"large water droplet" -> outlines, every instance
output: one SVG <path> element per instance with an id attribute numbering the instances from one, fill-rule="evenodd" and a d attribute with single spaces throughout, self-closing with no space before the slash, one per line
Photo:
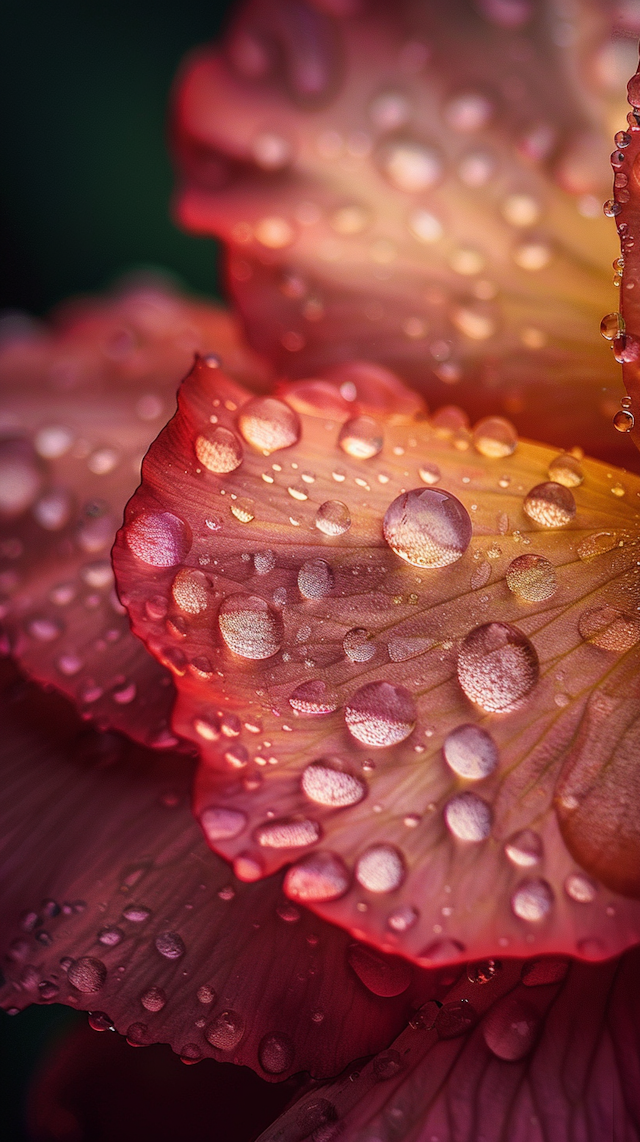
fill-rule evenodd
<path id="1" fill-rule="evenodd" d="M 265 823 L 258 827 L 255 834 L 257 842 L 263 847 L 267 848 L 282 849 L 305 847 L 315 843 L 319 840 L 321 833 L 320 826 L 316 821 L 309 819 L 284 819 Z"/>
<path id="2" fill-rule="evenodd" d="M 242 446 L 235 433 L 219 425 L 205 435 L 199 435 L 195 442 L 195 451 L 197 458 L 204 467 L 212 473 L 221 474 L 232 472 L 241 464 L 243 457 Z"/>
<path id="3" fill-rule="evenodd" d="M 264 455 L 268 455 L 278 450 L 290 447 L 297 443 L 300 435 L 300 422 L 297 413 L 288 405 L 272 397 L 255 397 L 243 406 L 239 413 L 238 424 L 243 438 L 252 446 Z"/>
<path id="4" fill-rule="evenodd" d="M 222 1051 L 231 1051 L 239 1044 L 244 1034 L 245 1028 L 244 1020 L 236 1011 L 228 1010 L 220 1013 L 205 1030 L 205 1036 L 210 1044 Z"/>
<path id="5" fill-rule="evenodd" d="M 507 420 L 500 417 L 486 417 L 477 423 L 473 431 L 473 443 L 478 452 L 488 458 L 494 459 L 503 458 L 512 455 L 517 446 L 518 438 L 516 428 Z"/>
<path id="6" fill-rule="evenodd" d="M 533 831 L 529 829 L 519 830 L 505 843 L 505 853 L 512 863 L 519 867 L 533 867 L 542 859 L 543 849 L 541 838 Z"/>
<path id="7" fill-rule="evenodd" d="M 407 690 L 384 681 L 378 681 L 367 684 L 356 691 L 345 708 L 345 721 L 348 729 L 352 736 L 365 745 L 376 748 L 384 748 L 398 743 L 406 739 L 414 728 L 417 716 L 417 711 L 413 698 Z"/>
<path id="8" fill-rule="evenodd" d="M 394 552 L 411 565 L 428 568 L 444 567 L 458 560 L 468 548 L 472 533 L 471 520 L 465 508 L 456 497 L 439 488 L 423 488 L 403 493 L 392 502 L 385 514 L 383 524 L 384 538 Z"/>
<path id="9" fill-rule="evenodd" d="M 201 814 L 199 819 L 202 828 L 208 841 L 212 843 L 225 839 L 237 837 L 246 826 L 247 821 L 246 814 L 242 811 L 222 806 L 208 806 Z"/>
<path id="10" fill-rule="evenodd" d="M 547 880 L 532 878 L 521 882 L 512 896 L 511 903 L 514 914 L 525 921 L 534 922 L 544 919 L 550 910 L 554 900 L 553 892 Z"/>
<path id="11" fill-rule="evenodd" d="M 320 599 L 329 595 L 334 585 L 334 576 L 330 566 L 324 559 L 312 559 L 304 563 L 300 569 L 297 579 L 300 594 L 307 599 Z"/>
<path id="12" fill-rule="evenodd" d="M 491 774 L 498 765 L 499 757 L 497 746 L 489 733 L 480 727 L 472 724 L 460 725 L 448 734 L 443 744 L 443 752 L 446 762 L 457 775 L 468 780 L 480 780 Z"/>
<path id="13" fill-rule="evenodd" d="M 566 526 L 572 521 L 576 513 L 576 505 L 574 497 L 571 491 L 565 485 L 550 481 L 538 485 L 531 489 L 524 499 L 523 510 L 538 525 L 549 528 L 558 528 Z"/>
<path id="14" fill-rule="evenodd" d="M 260 597 L 237 593 L 228 597 L 221 604 L 218 616 L 218 622 L 222 638 L 231 651 L 244 658 L 258 660 L 270 658 L 278 652 L 282 643 L 283 635 L 282 618 Z"/>
<path id="15" fill-rule="evenodd" d="M 516 558 L 510 563 L 506 571 L 506 580 L 509 590 L 520 599 L 526 602 L 540 602 L 552 597 L 558 589 L 558 581 L 554 566 L 547 558 L 531 553 L 527 553 Z"/>
<path id="16" fill-rule="evenodd" d="M 467 842 L 480 842 L 484 840 L 490 835 L 492 822 L 492 815 L 490 806 L 481 798 L 470 792 L 464 792 L 452 798 L 445 806 L 444 811 L 445 821 L 450 831 L 457 839 Z"/>
<path id="17" fill-rule="evenodd" d="M 459 650 L 457 671 L 460 684 L 467 697 L 488 712 L 505 712 L 515 709 L 521 701 L 535 687 L 539 674 L 539 665 L 536 651 L 525 635 L 512 625 L 498 622 L 490 622 L 474 628 L 464 639 Z"/>
<path id="18" fill-rule="evenodd" d="M 71 985 L 78 991 L 82 993 L 94 993 L 101 990 L 107 980 L 107 968 L 101 960 L 89 956 L 85 956 L 73 961 L 68 968 L 67 977 Z"/>
<path id="19" fill-rule="evenodd" d="M 338 442 L 343 451 L 352 457 L 358 459 L 369 459 L 379 454 L 383 445 L 383 435 L 379 423 L 369 416 L 363 415 L 349 420 L 344 424 L 339 433 Z"/>
<path id="20" fill-rule="evenodd" d="M 370 847 L 357 859 L 355 870 L 355 877 L 359 884 L 368 891 L 379 894 L 392 892 L 402 884 L 406 874 L 405 864 L 402 855 L 394 846 L 387 844 L 378 844 Z"/>
<path id="21" fill-rule="evenodd" d="M 375 644 L 370 637 L 369 632 L 362 628 L 354 628 L 348 631 L 343 640 L 343 648 L 346 655 L 352 662 L 362 663 L 370 661 L 375 654 L 376 650 Z"/>
<path id="22" fill-rule="evenodd" d="M 555 482 L 567 488 L 572 488 L 581 485 L 584 480 L 584 473 L 582 468 L 578 459 L 570 453 L 562 453 L 554 458 L 550 463 L 548 467 L 548 473 L 550 480 Z"/>
<path id="23" fill-rule="evenodd" d="M 174 514 L 167 512 L 144 512 L 130 521 L 125 527 L 125 536 L 128 546 L 139 559 L 152 566 L 165 567 L 175 566 L 183 562 L 191 546 L 191 534 L 187 524 Z"/>
<path id="24" fill-rule="evenodd" d="M 299 684 L 289 698 L 289 703 L 297 713 L 305 715 L 320 715 L 334 712 L 340 706 L 340 699 L 337 693 L 329 689 L 323 680 L 312 680 Z"/>
<path id="25" fill-rule="evenodd" d="M 366 787 L 360 779 L 343 770 L 336 759 L 321 759 L 308 765 L 302 773 L 301 782 L 302 791 L 309 799 L 318 804 L 334 807 L 348 806 L 358 803 L 365 795 Z"/>
<path id="26" fill-rule="evenodd" d="M 270 1074 L 281 1074 L 286 1071 L 292 1066 L 294 1059 L 294 1047 L 290 1038 L 285 1034 L 271 1034 L 263 1037 L 258 1048 L 258 1057 L 263 1070 Z"/>
<path id="27" fill-rule="evenodd" d="M 334 853 L 321 850 L 308 854 L 289 868 L 284 879 L 284 892 L 291 898 L 306 902 L 320 902 L 338 899 L 348 890 L 350 880 L 348 871 L 342 859 Z"/>
<path id="28" fill-rule="evenodd" d="M 619 653 L 625 652 L 640 642 L 640 619 L 633 615 L 622 612 L 611 606 L 599 606 L 581 613 L 578 622 L 579 631 L 583 639 L 603 649 Z"/>
<path id="29" fill-rule="evenodd" d="M 485 1016 L 482 1026 L 483 1036 L 488 1047 L 498 1058 L 513 1062 L 520 1060 L 531 1050 L 540 1024 L 540 1018 L 534 1007 L 515 995 L 507 995 L 497 1002 Z"/>
<path id="30" fill-rule="evenodd" d="M 173 931 L 162 931 L 156 936 L 154 941 L 157 951 L 165 958 L 171 960 L 176 960 L 182 957 L 185 953 L 186 949 L 183 941 L 179 934 Z"/>
<path id="31" fill-rule="evenodd" d="M 332 537 L 343 535 L 351 527 L 351 520 L 348 507 L 340 501 L 330 500 L 324 502 L 317 510 L 315 518 L 315 527 L 326 535 Z"/>

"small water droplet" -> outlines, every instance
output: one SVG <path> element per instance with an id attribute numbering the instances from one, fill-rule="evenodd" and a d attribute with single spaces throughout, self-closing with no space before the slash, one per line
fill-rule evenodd
<path id="1" fill-rule="evenodd" d="M 360 779 L 345 771 L 337 759 L 328 758 L 316 761 L 307 766 L 301 775 L 301 789 L 309 799 L 318 804 L 334 807 L 341 807 L 358 803 L 365 795 L 366 787 Z"/>
<path id="2" fill-rule="evenodd" d="M 204 434 L 198 435 L 195 442 L 195 451 L 198 461 L 209 471 L 216 474 L 224 474 L 234 471 L 241 464 L 243 457 L 242 446 L 235 433 L 223 427 L 219 426 Z"/>
<path id="3" fill-rule="evenodd" d="M 209 603 L 210 595 L 208 581 L 203 573 L 193 569 L 187 568 L 179 571 L 173 581 L 171 589 L 173 600 L 180 609 L 188 614 L 196 615 L 205 611 Z"/>
<path id="4" fill-rule="evenodd" d="M 451 833 L 461 841 L 478 843 L 486 839 L 490 834 L 492 822 L 492 815 L 490 806 L 481 798 L 470 792 L 464 792 L 450 799 L 445 806 L 444 811 L 445 821 Z"/>
<path id="5" fill-rule="evenodd" d="M 143 1007 L 148 1011 L 154 1013 L 161 1011 L 167 1002 L 167 997 L 165 991 L 158 986 L 152 985 L 143 992 L 140 997 L 140 1001 Z"/>
<path id="6" fill-rule="evenodd" d="M 506 580 L 508 589 L 520 599 L 526 602 L 540 602 L 552 597 L 558 589 L 558 582 L 556 572 L 552 563 L 543 556 L 528 553 L 512 560 L 506 571 Z"/>
<path id="7" fill-rule="evenodd" d="M 368 891 L 379 894 L 392 892 L 402 884 L 406 874 L 404 861 L 401 853 L 394 846 L 387 844 L 378 844 L 370 847 L 358 858 L 355 868 L 355 877 L 359 884 Z"/>
<path id="8" fill-rule="evenodd" d="M 247 402 L 240 410 L 238 421 L 240 431 L 245 441 L 264 455 L 269 455 L 273 452 L 296 445 L 300 436 L 300 423 L 298 415 L 289 405 L 272 397 L 256 397 Z"/>
<path id="9" fill-rule="evenodd" d="M 515 709 L 534 687 L 539 677 L 539 665 L 536 651 L 524 634 L 510 624 L 491 622 L 474 628 L 463 640 L 459 652 L 457 670 L 459 682 L 467 697 L 488 712 L 504 712 Z"/>
<path id="10" fill-rule="evenodd" d="M 533 867 L 542 859 L 543 851 L 542 841 L 536 833 L 529 829 L 523 829 L 514 834 L 505 844 L 505 853 L 512 863 L 520 867 Z"/>
<path id="11" fill-rule="evenodd" d="M 468 780 L 480 780 L 488 776 L 496 769 L 499 759 L 497 746 L 489 733 L 480 727 L 472 724 L 460 725 L 448 734 L 443 744 L 443 752 L 446 762 L 457 775 Z"/>
<path id="12" fill-rule="evenodd" d="M 438 1014 L 436 1021 L 436 1028 L 440 1039 L 450 1039 L 465 1033 L 477 1021 L 477 1013 L 468 1000 L 462 999 L 444 1004 Z"/>
<path id="13" fill-rule="evenodd" d="M 286 1071 L 292 1066 L 294 1059 L 294 1047 L 290 1038 L 285 1033 L 279 1034 L 270 1034 L 263 1037 L 258 1048 L 258 1056 L 262 1069 L 269 1074 L 281 1074 Z"/>
<path id="14" fill-rule="evenodd" d="M 334 576 L 330 566 L 324 559 L 313 559 L 305 562 L 300 569 L 297 579 L 299 591 L 304 598 L 313 600 L 323 598 L 330 594 L 334 586 Z"/>
<path id="15" fill-rule="evenodd" d="M 163 567 L 170 567 L 178 565 L 183 561 L 191 546 L 191 537 L 189 528 L 181 519 L 169 512 L 144 512 L 130 521 L 125 528 L 125 536 L 128 546 L 139 559 L 152 566 Z"/>
<path id="16" fill-rule="evenodd" d="M 114 947 L 121 943 L 124 938 L 124 933 L 121 929 L 114 926 L 109 926 L 100 930 L 98 934 L 98 940 L 104 947 Z"/>
<path id="17" fill-rule="evenodd" d="M 512 910 L 517 917 L 525 921 L 534 922 L 543 920 L 550 910 L 554 900 L 553 892 L 547 880 L 533 878 L 521 881 L 511 899 Z"/>
<path id="18" fill-rule="evenodd" d="M 85 956 L 71 962 L 67 972 L 68 981 L 76 990 L 82 993 L 94 993 L 102 990 L 107 978 L 107 968 L 101 960 L 89 956 Z"/>
<path id="19" fill-rule="evenodd" d="M 343 640 L 343 648 L 346 655 L 352 662 L 361 663 L 368 662 L 375 655 L 376 647 L 370 636 L 369 632 L 362 628 L 354 628 L 348 631 Z"/>
<path id="20" fill-rule="evenodd" d="M 472 962 L 467 965 L 467 977 L 470 982 L 482 985 L 492 981 L 502 968 L 501 960 L 491 959 L 487 960 Z"/>
<path id="21" fill-rule="evenodd" d="M 363 744 L 377 748 L 382 748 L 399 743 L 410 735 L 415 725 L 417 713 L 414 701 L 409 692 L 402 687 L 397 687 L 388 682 L 378 681 L 367 684 L 356 691 L 345 707 L 345 720 L 348 730 L 354 738 Z"/>
<path id="22" fill-rule="evenodd" d="M 343 535 L 351 527 L 351 520 L 348 508 L 344 503 L 334 500 L 329 500 L 320 505 L 316 513 L 315 520 L 315 527 L 326 535 L 332 537 Z"/>
<path id="23" fill-rule="evenodd" d="M 428 189 L 440 180 L 442 173 L 442 162 L 437 152 L 416 142 L 406 141 L 398 141 L 384 148 L 381 157 L 383 171 L 392 185 L 401 190 L 411 193 L 415 193 Z"/>
<path id="24" fill-rule="evenodd" d="M 304 847 L 316 843 L 320 838 L 321 832 L 319 824 L 315 821 L 310 819 L 296 819 L 292 818 L 264 823 L 257 828 L 255 835 L 258 844 L 265 848 L 286 849 Z"/>
<path id="25" fill-rule="evenodd" d="M 486 457 L 492 459 L 502 459 L 513 454 L 517 446 L 518 438 L 516 428 L 507 420 L 500 417 L 486 417 L 477 423 L 473 431 L 473 442 L 476 450 Z"/>
<path id="26" fill-rule="evenodd" d="M 419 475 L 425 484 L 432 486 L 437 484 L 441 477 L 441 472 L 439 468 L 436 464 L 428 463 L 424 463 L 419 468 Z"/>
<path id="27" fill-rule="evenodd" d="M 222 840 L 237 837 L 246 826 L 247 822 L 246 814 L 240 810 L 219 806 L 210 806 L 201 812 L 199 820 L 206 838 L 211 843 Z"/>
<path id="28" fill-rule="evenodd" d="M 635 419 L 633 413 L 627 409 L 621 409 L 613 416 L 613 425 L 618 432 L 625 433 L 632 431 L 635 425 Z"/>
<path id="29" fill-rule="evenodd" d="M 338 443 L 344 452 L 356 459 L 369 459 L 379 454 L 383 445 L 383 436 L 379 423 L 369 416 L 363 415 L 347 420 L 339 432 Z"/>
<path id="30" fill-rule="evenodd" d="M 624 335 L 626 328 L 624 319 L 620 313 L 615 312 L 606 315 L 602 320 L 600 326 L 600 331 L 603 338 L 611 342 Z"/>
<path id="31" fill-rule="evenodd" d="M 576 513 L 576 504 L 572 492 L 562 484 L 550 481 L 538 485 L 531 489 L 524 499 L 523 510 L 529 518 L 539 525 L 548 528 L 558 528 L 566 526 L 572 521 Z"/>
<path id="32" fill-rule="evenodd" d="M 574 901 L 581 904 L 590 904 L 595 900 L 597 893 L 597 887 L 593 881 L 584 874 L 575 872 L 568 875 L 565 880 L 564 887 L 566 894 Z"/>
<path id="33" fill-rule="evenodd" d="M 281 617 L 260 597 L 238 593 L 227 597 L 221 605 L 218 615 L 218 624 L 223 639 L 230 650 L 242 657 L 253 660 L 261 660 L 272 657 L 280 648 L 283 638 L 283 627 Z"/>
<path id="34" fill-rule="evenodd" d="M 548 469 L 549 479 L 567 488 L 573 488 L 581 485 L 584 480 L 584 472 L 577 457 L 569 453 L 562 453 L 554 458 L 550 463 Z"/>
<path id="35" fill-rule="evenodd" d="M 172 960 L 176 960 L 182 957 L 185 953 L 186 949 L 182 938 L 176 933 L 172 931 L 164 931 L 157 934 L 154 941 L 155 947 L 160 954 L 167 959 Z"/>
<path id="36" fill-rule="evenodd" d="M 288 869 L 284 882 L 284 891 L 290 898 L 303 902 L 320 902 L 334 900 L 342 897 L 349 887 L 349 873 L 342 859 L 334 853 L 320 850 L 309 854 L 297 862 Z"/>
<path id="37" fill-rule="evenodd" d="M 617 537 L 615 533 L 609 532 L 599 532 L 587 537 L 579 543 L 576 550 L 580 559 L 585 560 L 589 559 L 612 550 L 617 544 Z"/>
<path id="38" fill-rule="evenodd" d="M 404 905 L 396 909 L 390 913 L 387 919 L 387 926 L 392 932 L 403 933 L 411 929 L 416 923 L 419 917 L 418 910 L 409 905 Z"/>
<path id="39" fill-rule="evenodd" d="M 245 1023 L 241 1016 L 233 1010 L 227 1010 L 218 1014 L 205 1030 L 205 1035 L 209 1043 L 214 1047 L 222 1051 L 229 1052 L 239 1045 L 245 1031 Z"/>
<path id="40" fill-rule="evenodd" d="M 470 517 L 462 504 L 451 494 L 439 488 L 424 488 L 403 493 L 392 502 L 384 515 L 383 532 L 385 540 L 396 554 L 413 566 L 433 568 L 446 566 L 458 560 L 468 548 L 472 532 Z"/>

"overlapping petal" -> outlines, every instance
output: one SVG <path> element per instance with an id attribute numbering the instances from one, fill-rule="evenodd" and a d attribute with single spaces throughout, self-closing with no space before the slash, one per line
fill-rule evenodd
<path id="1" fill-rule="evenodd" d="M 12 328 L 0 354 L 2 409 L 0 424 L 0 611 L 9 649 L 34 678 L 57 687 L 77 702 L 86 717 L 103 726 L 122 728 L 140 740 L 166 747 L 178 744 L 166 726 L 173 698 L 171 681 L 131 635 L 113 586 L 109 552 L 126 502 L 138 484 L 141 460 L 151 440 L 175 407 L 175 390 L 195 351 L 220 353 L 231 373 L 263 385 L 268 369 L 240 342 L 234 320 L 219 307 L 184 299 L 156 285 L 140 284 L 104 300 L 71 303 L 60 312 L 52 330 Z"/>
<path id="2" fill-rule="evenodd" d="M 1 913 L 3 968 L 2 1006 L 15 1012 L 32 1003 L 62 1002 L 90 1012 L 95 1029 L 117 1028 L 135 1046 L 167 1041 L 188 1063 L 207 1056 L 245 1064 L 271 1080 L 305 1069 L 324 1077 L 338 1073 L 351 1060 L 387 1045 L 417 1006 L 449 987 L 446 972 L 420 972 L 396 957 L 377 955 L 350 940 L 347 934 L 292 904 L 282 893 L 279 877 L 257 886 L 238 883 L 228 866 L 208 850 L 188 807 L 193 766 L 178 754 L 146 751 L 121 738 L 84 729 L 63 699 L 16 681 L 2 691 Z"/>
<path id="3" fill-rule="evenodd" d="M 173 728 L 200 748 L 195 808 L 211 847 L 231 859 L 241 880 L 256 880 L 288 865 L 284 891 L 367 941 L 425 963 L 474 957 L 561 951 L 603 959 L 638 939 L 638 744 L 639 686 L 638 479 L 591 461 L 520 441 L 509 423 L 493 418 L 469 430 L 461 410 L 445 409 L 433 417 L 347 415 L 338 405 L 352 390 L 314 381 L 294 383 L 276 398 L 253 398 L 219 371 L 198 362 L 180 390 L 177 413 L 144 459 L 142 486 L 130 504 L 114 552 L 117 581 L 135 631 L 174 674 L 178 695 Z"/>
<path id="4" fill-rule="evenodd" d="M 612 262 L 619 256 L 613 224 L 600 211 L 610 189 L 606 163 L 611 134 L 624 122 L 623 90 L 635 53 L 633 13 L 617 4 L 581 2 L 566 10 L 554 4 L 368 2 L 341 10 L 289 0 L 262 0 L 242 6 L 221 48 L 207 48 L 191 57 L 175 95 L 175 145 L 181 172 L 177 216 L 188 229 L 221 236 L 228 247 L 229 285 L 253 341 L 287 376 L 304 376 L 349 357 L 371 357 L 394 368 L 437 404 L 451 391 L 473 417 L 498 411 L 513 419 L 520 431 L 567 448 L 580 443 L 589 453 L 634 466 L 638 461 L 628 441 L 610 428 L 622 394 L 618 369 L 598 331 L 601 315 L 616 307 Z"/>

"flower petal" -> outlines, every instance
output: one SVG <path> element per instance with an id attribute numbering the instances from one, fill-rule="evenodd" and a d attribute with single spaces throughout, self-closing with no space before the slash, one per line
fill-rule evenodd
<path id="1" fill-rule="evenodd" d="M 222 353 L 232 373 L 262 381 L 266 372 L 251 352 L 243 347 L 232 319 L 221 308 L 185 300 L 157 287 L 139 286 L 107 299 L 73 303 L 59 315 L 57 327 L 7 342 L 0 353 L 0 374 L 3 390 L 0 424 L 0 613 L 11 651 L 32 676 L 63 691 L 77 702 L 86 717 L 163 747 L 177 744 L 165 724 L 174 697 L 170 677 L 130 635 L 127 619 L 115 595 L 109 552 L 126 502 L 139 482 L 140 460 L 154 435 L 173 408 L 176 385 L 198 350 Z"/>
<path id="2" fill-rule="evenodd" d="M 233 382 L 198 362 L 180 390 L 177 414 L 151 448 L 113 553 L 117 579 L 135 631 L 174 674 L 178 697 L 172 726 L 201 750 L 194 804 L 210 846 L 232 861 L 240 879 L 253 881 L 289 865 L 284 890 L 358 937 L 421 962 L 546 951 L 605 958 L 638 939 L 640 913 L 637 757 L 640 705 L 637 477 L 520 441 L 507 421 L 483 422 L 470 432 L 459 409 L 409 423 L 362 415 L 342 421 L 322 390 L 316 415 L 299 410 L 297 383 L 286 400 L 251 398 Z M 231 473 L 207 470 L 198 460 L 196 440 L 222 430 L 235 436 L 241 460 Z"/>
<path id="3" fill-rule="evenodd" d="M 618 960 L 595 966 L 574 962 L 554 974 L 550 961 L 540 959 L 538 978 L 534 977 L 535 962 L 509 961 L 481 986 L 463 975 L 448 994 L 442 1008 L 428 1003 L 392 1046 L 351 1074 L 303 1096 L 260 1136 L 259 1142 L 295 1142 L 310 1138 L 317 1142 L 422 1142 L 475 1142 L 480 1137 L 490 1142 L 505 1138 L 513 1142 L 538 1139 L 550 1142 L 577 1142 L 584 1139 L 636 1139 L 640 1117 L 637 971 L 640 965 L 638 948 Z"/>
<path id="4" fill-rule="evenodd" d="M 618 368 L 597 332 L 602 314 L 616 306 L 610 266 L 618 254 L 612 222 L 602 217 L 601 204 L 607 194 L 608 137 L 619 117 L 635 45 L 620 9 L 586 3 L 575 6 L 571 35 L 559 42 L 553 19 L 529 8 L 521 24 L 500 18 L 501 4 L 377 4 L 333 22 L 330 38 L 318 39 L 325 53 L 323 103 L 308 109 L 285 78 L 291 53 L 303 69 L 308 56 L 292 30 L 281 58 L 270 51 L 294 13 L 318 20 L 304 5 L 267 0 L 242 6 L 221 47 L 203 49 L 189 60 L 175 99 L 175 146 L 182 174 L 176 213 L 187 229 L 220 236 L 228 246 L 229 285 L 254 343 L 288 376 L 307 376 L 350 357 L 376 357 L 440 404 L 455 384 L 458 401 L 475 417 L 498 410 L 512 418 L 520 431 L 567 448 L 578 442 L 591 454 L 637 466 L 630 442 L 609 427 L 622 393 Z"/>
<path id="5" fill-rule="evenodd" d="M 339 1072 L 352 1058 L 378 1050 L 395 1036 L 414 1008 L 442 990 L 442 973 L 416 970 L 402 960 L 354 945 L 346 934 L 286 900 L 278 877 L 254 886 L 238 883 L 225 863 L 208 851 L 188 806 L 192 767 L 183 756 L 145 751 L 118 737 L 84 729 L 62 698 L 19 682 L 2 693 L 2 861 L 3 1006 L 15 1011 L 35 1002 L 60 1002 L 93 1012 L 92 1023 L 100 1030 L 113 1025 L 136 1045 L 166 1041 L 189 1062 L 205 1056 L 242 1063 L 273 1080 L 304 1069 L 322 1077 Z"/>

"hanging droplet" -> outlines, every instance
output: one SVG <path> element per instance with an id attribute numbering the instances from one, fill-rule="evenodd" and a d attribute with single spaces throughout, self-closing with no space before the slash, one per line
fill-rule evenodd
<path id="1" fill-rule="evenodd" d="M 355 692 L 345 708 L 345 720 L 348 730 L 355 739 L 365 745 L 376 748 L 384 748 L 398 743 L 404 740 L 412 733 L 417 717 L 417 711 L 413 698 L 407 690 L 384 681 L 376 681 L 365 685 Z"/>
<path id="2" fill-rule="evenodd" d="M 551 461 L 548 468 L 549 479 L 568 488 L 576 487 L 582 484 L 584 477 L 584 472 L 578 459 L 570 453 L 562 453 Z"/>
<path id="3" fill-rule="evenodd" d="M 246 595 L 238 593 L 227 597 L 221 605 L 218 616 L 218 624 L 223 639 L 230 650 L 244 658 L 255 660 L 270 658 L 279 651 L 284 636 L 282 619 L 264 600 L 256 596 Z"/>
<path id="4" fill-rule="evenodd" d="M 331 713 L 338 709 L 340 704 L 339 695 L 330 689 L 323 680 L 311 680 L 298 685 L 289 698 L 289 703 L 296 712 L 303 715 L 318 715 Z"/>
<path id="5" fill-rule="evenodd" d="M 369 459 L 379 454 L 383 445 L 383 436 L 379 423 L 369 416 L 362 415 L 351 419 L 345 422 L 340 431 L 338 438 L 338 444 L 344 452 L 356 459 Z"/>
<path id="6" fill-rule="evenodd" d="M 394 846 L 387 844 L 378 844 L 370 847 L 358 858 L 355 868 L 355 878 L 362 887 L 371 892 L 383 894 L 396 890 L 402 883 L 406 874 L 405 865 L 402 855 Z"/>
<path id="7" fill-rule="evenodd" d="M 480 727 L 472 724 L 460 725 L 448 734 L 443 744 L 443 753 L 448 766 L 459 776 L 468 780 L 480 780 L 488 776 L 496 769 L 499 759 L 497 746 L 489 733 Z"/>
<path id="8" fill-rule="evenodd" d="M 170 567 L 180 564 L 186 556 L 191 546 L 191 537 L 189 528 L 180 518 L 168 512 L 144 512 L 125 525 L 125 536 L 128 546 L 137 557 L 151 566 Z"/>
<path id="9" fill-rule="evenodd" d="M 551 909 L 554 899 L 553 891 L 547 881 L 542 879 L 529 879 L 521 882 L 514 893 L 511 902 L 513 912 L 518 918 L 531 922 L 542 921 Z"/>
<path id="10" fill-rule="evenodd" d="M 233 471 L 241 464 L 243 457 L 242 446 L 235 433 L 223 427 L 219 426 L 206 434 L 198 435 L 195 442 L 195 452 L 198 460 L 208 471 L 218 474 L 224 474 Z"/>
<path id="11" fill-rule="evenodd" d="M 334 900 L 344 895 L 349 887 L 349 874 L 345 865 L 340 857 L 330 852 L 321 850 L 308 854 L 288 869 L 284 882 L 284 892 L 292 899 L 303 902 L 320 902 Z"/>
<path id="12" fill-rule="evenodd" d="M 539 677 L 538 657 L 530 641 L 516 628 L 509 623 L 491 622 L 475 628 L 464 638 L 459 651 L 457 671 L 460 684 L 467 697 L 488 712 L 505 712 L 515 709 L 534 687 Z"/>
<path id="13" fill-rule="evenodd" d="M 366 787 L 360 779 L 345 771 L 335 759 L 321 759 L 306 766 L 301 778 L 301 787 L 304 794 L 315 803 L 335 807 L 341 807 L 358 803 L 365 795 Z"/>
<path id="14" fill-rule="evenodd" d="M 576 504 L 572 492 L 561 484 L 553 482 L 547 482 L 534 486 L 526 496 L 523 503 L 523 511 L 538 525 L 549 528 L 558 528 L 566 526 L 574 519 L 576 512 Z"/>
<path id="15" fill-rule="evenodd" d="M 326 535 L 332 537 L 343 535 L 351 527 L 351 520 L 348 508 L 344 503 L 334 500 L 324 501 L 317 510 L 315 518 L 315 527 Z"/>
<path id="16" fill-rule="evenodd" d="M 508 565 L 506 572 L 506 582 L 510 591 L 520 599 L 526 602 L 540 602 L 550 598 L 554 595 L 558 587 L 557 575 L 553 565 L 547 558 L 532 553 L 528 553 L 517 557 Z"/>
<path id="17" fill-rule="evenodd" d="M 428 568 L 444 567 L 460 559 L 469 546 L 472 530 L 469 514 L 457 498 L 442 489 L 436 488 L 424 488 L 406 492 L 397 497 L 387 509 L 383 522 L 383 532 L 385 540 L 398 556 L 411 565 Z"/>
<path id="18" fill-rule="evenodd" d="M 624 335 L 626 328 L 624 319 L 620 313 L 616 312 L 605 315 L 601 321 L 600 327 L 600 331 L 603 338 L 611 342 Z"/>
<path id="19" fill-rule="evenodd" d="M 240 431 L 245 441 L 264 455 L 269 455 L 278 450 L 291 447 L 298 442 L 300 435 L 300 422 L 297 413 L 288 405 L 274 397 L 256 397 L 247 402 L 240 410 L 238 421 Z"/>
<path id="20" fill-rule="evenodd" d="M 505 418 L 491 416 L 483 419 L 476 424 L 473 431 L 473 443 L 478 452 L 490 459 L 502 459 L 513 454 L 517 446 L 518 438 L 516 428 Z"/>
<path id="21" fill-rule="evenodd" d="M 519 867 L 533 867 L 542 860 L 543 850 L 542 842 L 538 834 L 529 829 L 524 829 L 514 834 L 505 844 L 505 853 L 512 863 Z"/>
<path id="22" fill-rule="evenodd" d="M 446 803 L 444 810 L 444 816 L 447 826 L 452 834 L 461 841 L 478 843 L 484 840 L 490 835 L 492 823 L 492 815 L 490 806 L 481 798 L 470 792 L 464 792 L 454 797 Z"/>
<path id="23" fill-rule="evenodd" d="M 330 566 L 324 559 L 313 559 L 304 563 L 300 569 L 297 579 L 299 591 L 303 598 L 312 600 L 324 598 L 329 595 L 334 586 L 334 576 Z"/>

